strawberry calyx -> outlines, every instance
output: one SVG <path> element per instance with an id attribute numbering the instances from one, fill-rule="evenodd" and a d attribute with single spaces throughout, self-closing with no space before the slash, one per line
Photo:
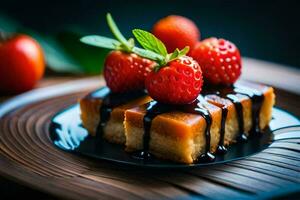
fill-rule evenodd
<path id="1" fill-rule="evenodd" d="M 156 54 L 157 54 L 156 58 L 154 59 L 151 58 L 146 55 L 143 56 L 150 59 L 151 59 L 157 62 L 158 64 L 154 69 L 156 72 L 161 68 L 165 66 L 170 62 L 178 59 L 183 56 L 187 54 L 189 50 L 189 45 L 184 48 L 180 50 L 177 47 L 172 53 L 168 53 L 166 47 L 163 42 L 151 33 L 140 29 L 134 29 L 132 32 L 135 37 L 139 43 L 143 48 Z"/>

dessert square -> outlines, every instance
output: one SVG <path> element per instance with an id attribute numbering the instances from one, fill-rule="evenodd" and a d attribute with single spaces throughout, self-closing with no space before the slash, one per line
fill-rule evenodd
<path id="1" fill-rule="evenodd" d="M 81 116 L 83 124 L 92 136 L 99 135 L 110 142 L 126 145 L 126 151 L 130 152 L 147 154 L 149 153 L 160 158 L 183 163 L 193 163 L 200 159 L 208 159 L 213 158 L 213 153 L 226 151 L 226 147 L 235 142 L 244 140 L 267 127 L 271 119 L 275 97 L 273 88 L 259 84 L 242 81 L 238 81 L 233 87 L 222 87 L 205 88 L 194 103 L 185 105 L 175 106 L 159 103 L 153 100 L 144 93 L 126 94 L 111 94 L 108 88 L 105 87 L 88 95 L 80 100 Z M 151 122 L 145 121 L 147 116 Z M 113 98 L 115 102 L 111 102 Z"/>

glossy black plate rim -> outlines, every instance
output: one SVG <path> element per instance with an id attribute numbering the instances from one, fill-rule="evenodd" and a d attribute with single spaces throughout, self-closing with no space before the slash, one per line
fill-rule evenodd
<path id="1" fill-rule="evenodd" d="M 269 147 L 269 146 L 275 142 L 275 140 L 269 141 L 271 142 L 259 151 L 251 154 L 226 160 L 212 162 L 204 163 L 183 164 L 170 162 L 166 164 L 155 164 L 139 163 L 139 164 L 122 160 L 117 160 L 112 158 L 99 156 L 92 156 L 86 153 L 81 152 L 72 150 L 63 149 L 54 144 L 54 139 L 52 135 L 49 130 L 50 137 L 54 146 L 59 149 L 67 152 L 73 154 L 95 160 L 100 160 L 110 162 L 110 163 L 125 166 L 135 167 L 137 168 L 160 169 L 181 169 L 198 168 L 215 165 L 227 163 L 244 159 L 254 156 L 258 154 Z M 282 109 L 275 107 L 274 108 L 273 112 L 282 112 L 295 120 L 298 120 L 298 124 L 283 126 L 275 129 L 269 134 L 274 134 L 272 133 L 280 130 L 295 127 L 300 127 L 300 122 L 299 118 Z M 79 106 L 77 103 L 66 108 L 61 110 L 54 115 L 51 120 L 51 121 L 57 116 L 66 111 Z M 116 144 L 111 144 L 114 145 L 118 145 Z M 50 128 L 51 130 L 51 125 Z"/>

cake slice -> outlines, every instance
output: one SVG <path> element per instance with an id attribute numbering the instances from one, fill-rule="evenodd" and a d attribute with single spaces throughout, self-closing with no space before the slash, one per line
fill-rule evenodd
<path id="1" fill-rule="evenodd" d="M 83 126 L 87 129 L 90 135 L 95 136 L 97 134 L 111 142 L 121 144 L 125 144 L 125 138 L 123 122 L 124 120 L 124 114 L 126 110 L 132 107 L 143 104 L 151 100 L 152 99 L 143 92 L 130 93 L 124 94 L 119 94 L 113 95 L 107 87 L 104 87 L 100 89 L 89 94 L 83 98 L 79 101 L 81 113 L 81 118 Z"/>
<path id="2" fill-rule="evenodd" d="M 192 163 L 196 161 L 200 158 L 213 158 L 213 153 L 226 150 L 225 147 L 239 140 L 245 139 L 252 134 L 256 132 L 261 132 L 268 125 L 272 115 L 272 109 L 275 97 L 273 88 L 258 84 L 240 81 L 233 87 L 217 88 L 217 87 L 205 89 L 193 104 L 181 106 L 176 106 L 164 105 L 154 101 L 144 93 L 114 95 L 110 93 L 108 88 L 105 87 L 100 90 L 90 94 L 80 100 L 81 117 L 83 125 L 89 132 L 92 136 L 99 135 L 111 142 L 122 144 L 126 144 L 126 151 L 131 152 L 137 152 L 145 154 L 150 153 L 157 157 L 183 163 Z M 150 108 L 154 109 L 153 112 L 148 112 Z"/>
<path id="3" fill-rule="evenodd" d="M 239 82 L 232 88 L 216 88 L 213 90 L 204 91 L 203 97 L 206 101 L 200 101 L 198 106 L 205 109 L 210 113 L 211 121 L 205 119 L 205 116 L 188 111 L 179 107 L 165 113 L 160 113 L 154 117 L 150 126 L 150 133 L 146 133 L 145 124 L 145 117 L 149 111 L 148 107 L 149 103 L 129 109 L 125 113 L 125 118 L 126 150 L 130 152 L 139 150 L 142 151 L 148 151 L 157 157 L 183 163 L 192 163 L 203 157 L 211 157 L 210 153 L 215 153 L 217 150 L 222 151 L 226 151 L 226 146 L 239 140 L 246 140 L 250 133 L 261 132 L 268 124 L 271 119 L 272 108 L 274 104 L 274 95 L 273 88 L 256 84 L 244 82 Z M 205 130 L 206 126 L 211 126 L 209 134 Z M 147 141 L 145 141 L 144 134 L 149 134 Z"/>
<path id="4" fill-rule="evenodd" d="M 213 155 L 211 154 L 205 155 L 207 152 L 215 152 L 220 138 L 221 109 L 218 107 L 203 100 L 198 100 L 186 108 L 185 107 L 181 108 L 168 108 L 168 105 L 160 105 L 155 101 L 130 109 L 125 112 L 125 117 L 126 151 L 130 152 L 140 150 L 145 154 L 149 151 L 149 152 L 157 157 L 183 163 L 191 163 L 199 158 L 202 153 L 206 157 L 203 159 L 213 159 Z M 154 115 L 150 125 L 148 141 L 145 136 L 145 117 L 149 111 L 150 103 L 157 104 L 157 108 L 154 108 Z M 210 147 L 206 147 L 206 143 L 210 143 Z M 199 108 L 200 112 L 194 109 Z M 210 137 L 205 137 L 207 133 Z M 199 98 L 203 98 L 200 95 Z"/>
<path id="5" fill-rule="evenodd" d="M 216 91 L 216 89 L 212 89 L 204 91 L 206 93 L 205 98 L 207 101 L 221 108 L 222 109 L 224 124 L 221 130 L 221 137 L 220 146 L 223 145 L 227 146 L 237 141 L 237 139 L 243 140 L 242 136 L 249 136 L 250 132 L 252 133 L 259 132 L 263 132 L 264 127 L 267 127 L 272 117 L 272 109 L 275 102 L 275 96 L 273 88 L 260 84 L 244 81 L 239 81 L 235 84 L 236 90 L 235 95 L 238 101 L 242 106 L 242 116 L 238 116 L 237 107 L 239 107 L 228 98 L 221 97 L 221 94 L 215 94 L 212 90 Z M 262 97 L 260 102 L 255 102 L 253 99 L 255 94 Z M 223 91 L 220 88 L 219 91 Z M 257 105 L 253 105 L 256 103 Z"/>

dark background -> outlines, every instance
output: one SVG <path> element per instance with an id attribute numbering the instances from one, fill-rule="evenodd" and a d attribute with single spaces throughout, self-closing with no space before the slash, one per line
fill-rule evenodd
<path id="1" fill-rule="evenodd" d="M 130 36 L 130 30 L 133 28 L 142 28 L 150 30 L 153 24 L 159 19 L 170 14 L 176 14 L 185 16 L 193 20 L 199 26 L 203 39 L 211 36 L 222 37 L 232 41 L 240 48 L 242 55 L 276 62 L 294 66 L 300 68 L 300 56 L 298 55 L 300 51 L 299 4 L 295 1 L 223 1 L 219 0 L 207 1 L 192 1 L 188 0 L 180 1 L 176 0 L 168 1 L 158 1 L 154 0 L 142 1 L 101 0 L 53 1 L 23 1 L 9 0 L 11 1 L 1 1 L 0 12 L 9 16 L 20 22 L 25 26 L 46 34 L 57 34 L 61 31 L 67 29 L 75 30 L 84 34 L 95 34 L 110 35 L 105 20 L 105 12 L 111 12 L 126 36 Z"/>
<path id="2" fill-rule="evenodd" d="M 261 1 L 257 0 L 247 1 L 246 0 L 234 1 L 208 0 L 204 1 L 200 0 L 196 1 L 185 0 L 181 1 L 175 0 L 170 1 L 144 0 L 135 1 L 107 0 L 84 0 L 70 1 L 64 0 L 40 1 L 34 1 L 0 0 L 0 14 L 4 14 L 12 18 L 24 26 L 45 35 L 56 35 L 65 30 L 70 30 L 78 32 L 82 34 L 98 34 L 110 36 L 108 28 L 105 21 L 105 16 L 106 12 L 111 12 L 123 32 L 127 36 L 131 36 L 130 30 L 133 28 L 142 28 L 150 30 L 152 26 L 158 19 L 171 14 L 176 14 L 185 16 L 193 20 L 199 27 L 201 31 L 201 37 L 206 38 L 211 36 L 222 37 L 232 41 L 240 48 L 242 55 L 272 61 L 289 65 L 300 68 L 300 37 L 299 16 L 300 4 L 295 1 Z M 52 197 L 12 182 L 2 177 L 0 179 L 0 193 L 4 198 L 8 198 L 20 196 L 30 196 L 34 199 L 54 199 Z M 295 194 L 288 197 L 296 200 L 299 194 Z"/>

